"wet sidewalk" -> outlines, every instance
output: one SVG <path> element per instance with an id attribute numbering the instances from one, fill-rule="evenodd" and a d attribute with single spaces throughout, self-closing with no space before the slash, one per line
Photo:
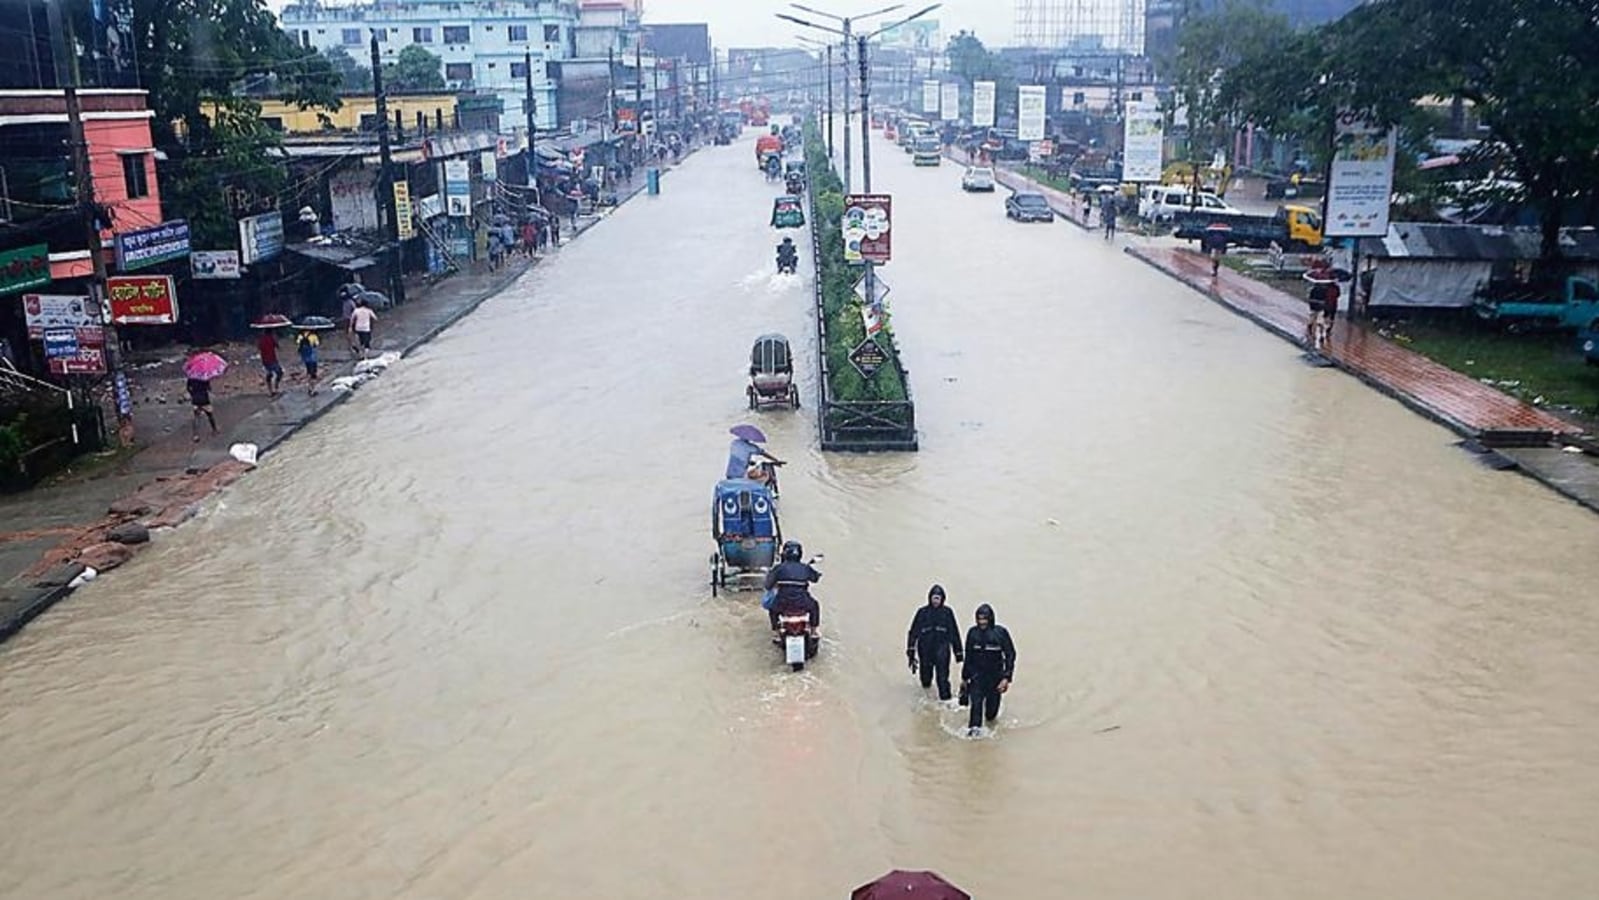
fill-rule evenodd
<path id="1" fill-rule="evenodd" d="M 356 362 L 341 331 L 323 333 L 320 389 L 314 397 L 308 393 L 292 343 L 280 351 L 287 376 L 280 396 L 270 399 L 263 386 L 216 399 L 217 435 L 204 429 L 198 442 L 192 438 L 186 399 L 134 408 L 142 446 L 97 477 L 67 481 L 0 498 L 0 641 L 9 636 L 69 591 L 67 584 L 82 566 L 67 563 L 86 547 L 102 544 L 111 526 L 135 521 L 158 527 L 173 525 L 185 518 L 206 495 L 238 477 L 249 468 L 231 458 L 228 448 L 237 443 L 255 444 L 262 456 L 356 392 L 331 388 L 333 379 L 352 374 Z M 534 258 L 516 255 L 494 272 L 482 261 L 465 263 L 460 271 L 430 284 L 408 282 L 406 303 L 379 315 L 370 356 L 390 353 L 406 356 L 516 281 L 541 260 L 562 252 L 549 246 Z M 614 207 L 592 215 L 563 219 L 562 246 L 579 237 L 612 213 Z M 645 180 L 641 173 L 619 189 L 618 207 L 643 191 Z M 233 366 L 259 370 L 257 358 L 236 359 Z M 181 395 L 180 384 L 168 394 Z"/>

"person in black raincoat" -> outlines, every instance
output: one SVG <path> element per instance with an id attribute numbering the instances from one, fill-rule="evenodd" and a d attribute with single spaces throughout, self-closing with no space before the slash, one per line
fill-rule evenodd
<path id="1" fill-rule="evenodd" d="M 910 668 L 918 673 L 924 690 L 931 687 L 936 676 L 939 698 L 946 701 L 952 698 L 950 678 L 950 656 L 952 651 L 957 663 L 963 662 L 964 658 L 957 621 L 952 610 L 945 605 L 945 590 L 935 583 L 929 590 L 927 603 L 915 613 L 908 632 L 906 653 Z"/>
<path id="2" fill-rule="evenodd" d="M 992 607 L 985 603 L 978 607 L 975 614 L 976 625 L 968 631 L 965 643 L 965 663 L 962 669 L 962 699 L 970 703 L 969 729 L 975 734 L 985 719 L 990 723 L 997 719 L 1002 697 L 1013 681 L 1016 652 L 1008 630 L 996 622 Z"/>

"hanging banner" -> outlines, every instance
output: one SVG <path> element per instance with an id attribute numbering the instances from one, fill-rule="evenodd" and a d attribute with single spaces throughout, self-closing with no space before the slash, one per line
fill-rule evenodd
<path id="1" fill-rule="evenodd" d="M 87 296 L 26 294 L 21 297 L 28 338 L 32 340 L 41 340 L 45 331 L 53 329 L 80 329 L 99 328 L 103 322 Z"/>
<path id="2" fill-rule="evenodd" d="M 497 180 L 497 164 L 496 151 L 482 151 L 480 155 L 480 165 L 482 173 L 482 179 L 486 182 L 493 182 Z"/>
<path id="3" fill-rule="evenodd" d="M 1017 139 L 1021 141 L 1034 141 L 1043 139 L 1045 134 L 1046 102 L 1046 92 L 1043 86 L 1022 85 L 1018 87 L 1018 132 Z"/>
<path id="4" fill-rule="evenodd" d="M 953 121 L 959 119 L 960 107 L 960 87 L 958 83 L 951 82 L 941 85 L 941 120 L 946 121 Z"/>
<path id="5" fill-rule="evenodd" d="M 414 236 L 413 211 L 409 191 L 409 185 L 407 180 L 396 180 L 393 185 L 394 196 L 398 234 L 400 240 L 409 240 Z"/>
<path id="6" fill-rule="evenodd" d="M 851 263 L 868 262 L 879 264 L 890 262 L 891 256 L 891 196 L 884 194 L 852 194 L 846 196 L 842 227 L 846 261 Z"/>
<path id="7" fill-rule="evenodd" d="M 1380 237 L 1387 234 L 1389 221 L 1389 206 L 1392 195 L 1396 136 L 1393 130 L 1374 123 L 1364 113 L 1346 109 L 1340 111 L 1335 122 L 1333 157 L 1326 197 L 1326 220 L 1324 234 L 1330 237 Z"/>
<path id="8" fill-rule="evenodd" d="M 468 161 L 464 159 L 454 159 L 443 162 L 446 187 L 446 211 L 450 217 L 467 217 L 471 215 L 471 196 L 470 169 Z"/>
<path id="9" fill-rule="evenodd" d="M 922 111 L 926 113 L 936 113 L 939 109 L 940 92 L 939 81 L 924 81 Z"/>
<path id="10" fill-rule="evenodd" d="M 29 288 L 51 284 L 48 245 L 43 243 L 0 252 L 0 296 L 23 291 Z"/>
<path id="11" fill-rule="evenodd" d="M 245 266 L 273 259 L 284 250 L 284 232 L 281 210 L 239 220 L 240 247 L 240 262 Z"/>
<path id="12" fill-rule="evenodd" d="M 190 253 L 190 232 L 187 220 L 179 219 L 149 228 L 117 234 L 115 238 L 115 254 L 117 268 L 122 271 L 130 271 L 185 257 Z"/>
<path id="13" fill-rule="evenodd" d="M 192 251 L 190 257 L 192 278 L 200 280 L 211 279 L 237 279 L 241 277 L 239 252 L 232 250 L 224 251 Z"/>
<path id="14" fill-rule="evenodd" d="M 1126 105 L 1124 125 L 1123 182 L 1148 182 L 1157 183 L 1162 180 L 1163 166 L 1163 124 L 1158 103 L 1154 101 L 1128 101 Z"/>
<path id="15" fill-rule="evenodd" d="M 177 320 L 177 306 L 174 283 L 172 276 L 156 275 L 152 276 L 117 276 L 108 278 L 106 284 L 113 322 L 117 324 L 174 324 Z"/>
<path id="16" fill-rule="evenodd" d="M 996 92 L 996 83 L 989 81 L 974 82 L 973 89 L 973 125 L 977 127 L 991 127 L 995 126 Z"/>

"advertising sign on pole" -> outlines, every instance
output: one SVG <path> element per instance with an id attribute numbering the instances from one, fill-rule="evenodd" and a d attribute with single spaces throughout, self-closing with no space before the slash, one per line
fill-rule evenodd
<path id="1" fill-rule="evenodd" d="M 185 257 L 190 251 L 190 230 L 186 220 L 179 219 L 149 228 L 117 234 L 115 238 L 115 252 L 117 268 L 122 271 L 130 271 Z"/>
<path id="2" fill-rule="evenodd" d="M 923 85 L 923 95 L 922 112 L 927 113 L 936 113 L 939 109 L 940 92 L 939 81 L 926 80 Z"/>
<path id="3" fill-rule="evenodd" d="M 79 348 L 76 332 L 70 328 L 53 328 L 44 330 L 42 340 L 45 358 L 50 360 L 77 356 Z"/>
<path id="4" fill-rule="evenodd" d="M 198 280 L 211 279 L 240 279 L 240 259 L 238 251 L 227 250 L 225 251 L 193 251 L 190 255 L 192 277 Z"/>
<path id="5" fill-rule="evenodd" d="M 851 263 L 868 262 L 881 265 L 891 260 L 891 196 L 886 194 L 852 194 L 846 196 L 842 227 L 846 261 Z"/>
<path id="6" fill-rule="evenodd" d="M 872 336 L 868 336 L 849 353 L 848 358 L 863 378 L 869 379 L 888 362 L 887 354 Z"/>
<path id="7" fill-rule="evenodd" d="M 487 182 L 493 182 L 497 180 L 497 161 L 495 151 L 482 151 L 480 155 L 480 164 L 483 180 Z"/>
<path id="8" fill-rule="evenodd" d="M 1332 237 L 1385 236 L 1388 229 L 1395 158 L 1395 131 L 1375 123 L 1364 113 L 1348 109 L 1340 111 L 1335 122 L 1333 155 L 1326 197 L 1325 235 Z"/>
<path id="9" fill-rule="evenodd" d="M 941 85 L 941 120 L 946 121 L 953 121 L 959 119 L 960 107 L 960 84 L 955 82 L 948 82 Z"/>
<path id="10" fill-rule="evenodd" d="M 107 279 L 107 288 L 113 322 L 117 324 L 174 324 L 177 320 L 177 306 L 174 283 L 170 276 L 115 276 Z"/>
<path id="11" fill-rule="evenodd" d="M 398 235 L 400 240 L 409 240 L 414 236 L 413 213 L 411 199 L 409 193 L 409 185 L 407 180 L 396 180 L 393 185 Z"/>
<path id="12" fill-rule="evenodd" d="M 1044 86 L 1023 85 L 1018 87 L 1018 130 L 1017 139 L 1021 141 L 1034 141 L 1043 139 L 1045 135 L 1046 101 L 1046 91 Z"/>
<path id="13" fill-rule="evenodd" d="M 42 340 L 45 330 L 65 328 L 69 329 L 98 328 L 103 324 L 87 296 L 24 294 L 22 298 L 25 323 L 29 340 Z"/>
<path id="14" fill-rule="evenodd" d="M 446 211 L 450 217 L 467 217 L 471 215 L 471 198 L 470 169 L 467 159 L 456 159 L 443 162 L 446 186 Z"/>
<path id="15" fill-rule="evenodd" d="M 989 81 L 974 82 L 973 89 L 973 125 L 977 127 L 991 127 L 995 125 L 996 97 L 996 83 Z"/>
<path id="16" fill-rule="evenodd" d="M 35 287 L 47 285 L 51 282 L 48 245 L 43 243 L 0 252 L 0 296 L 23 291 Z"/>
<path id="17" fill-rule="evenodd" d="M 79 344 L 75 355 L 47 359 L 47 363 L 50 373 L 57 375 L 104 375 L 107 371 L 107 366 L 104 346 L 88 346 Z"/>
<path id="18" fill-rule="evenodd" d="M 1163 170 L 1163 124 L 1158 103 L 1151 101 L 1128 101 L 1126 105 L 1124 125 L 1123 180 L 1127 182 L 1161 182 Z"/>
<path id="19" fill-rule="evenodd" d="M 240 246 L 240 260 L 243 265 L 250 265 L 272 259 L 284 250 L 284 234 L 281 210 L 267 213 L 239 220 Z"/>

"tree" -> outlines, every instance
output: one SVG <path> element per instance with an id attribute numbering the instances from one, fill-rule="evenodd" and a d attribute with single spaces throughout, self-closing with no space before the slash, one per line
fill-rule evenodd
<path id="1" fill-rule="evenodd" d="M 1187 111 L 1190 157 L 1208 156 L 1217 147 L 1225 145 L 1245 102 L 1241 94 L 1249 89 L 1248 76 L 1261 61 L 1294 54 L 1296 37 L 1286 17 L 1268 10 L 1262 0 L 1229 0 L 1214 11 L 1191 18 L 1183 29 L 1172 64 L 1177 99 Z"/>
<path id="2" fill-rule="evenodd" d="M 383 69 L 385 90 L 408 91 L 442 90 L 446 86 L 442 71 L 442 59 L 421 46 L 412 44 L 402 49 L 394 63 L 385 63 Z"/>
<path id="3" fill-rule="evenodd" d="M 322 54 L 341 78 L 340 89 L 345 92 L 358 93 L 370 93 L 373 88 L 373 75 L 370 68 L 362 65 L 341 46 L 337 46 L 322 50 Z"/>
<path id="4" fill-rule="evenodd" d="M 266 152 L 277 144 L 277 135 L 260 121 L 260 105 L 246 89 L 268 83 L 278 96 L 301 107 L 337 108 L 340 77 L 326 57 L 296 44 L 279 27 L 263 0 L 132 0 L 135 53 L 141 86 L 148 91 L 153 141 L 168 157 L 161 170 L 163 206 L 189 220 L 195 246 L 228 246 L 236 233 L 237 212 L 227 205 L 228 187 L 259 197 L 271 197 L 284 186 L 284 173 Z M 70 0 L 75 10 L 86 16 L 89 0 Z"/>
<path id="5" fill-rule="evenodd" d="M 1006 110 L 1014 114 L 1017 81 L 1009 73 L 999 56 L 986 48 L 980 39 L 973 33 L 962 30 L 948 40 L 945 51 L 949 71 L 969 86 L 976 81 L 991 81 L 996 83 L 996 114 Z M 969 101 L 965 102 L 969 115 Z"/>

